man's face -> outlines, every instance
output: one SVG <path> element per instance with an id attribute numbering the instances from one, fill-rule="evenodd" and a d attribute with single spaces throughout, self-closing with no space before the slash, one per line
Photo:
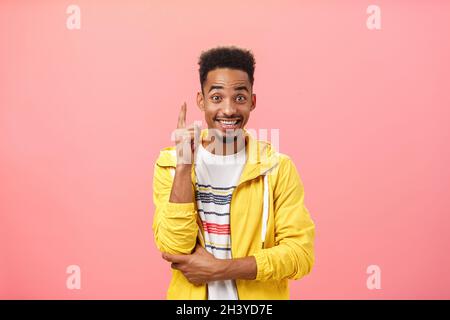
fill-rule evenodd
<path id="1" fill-rule="evenodd" d="M 252 86 L 246 72 L 239 70 L 224 68 L 219 68 L 209 72 L 206 80 L 203 85 L 203 93 L 199 92 L 197 96 L 197 103 L 200 109 L 204 112 L 206 121 L 209 129 L 213 129 L 216 136 L 225 142 L 231 142 L 246 124 L 249 120 L 250 112 L 256 107 L 256 95 L 252 93 Z"/>

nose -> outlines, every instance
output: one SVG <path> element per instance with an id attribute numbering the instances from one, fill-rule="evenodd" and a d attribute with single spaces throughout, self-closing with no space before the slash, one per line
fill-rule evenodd
<path id="1" fill-rule="evenodd" d="M 236 114 L 236 109 L 232 102 L 228 101 L 224 104 L 224 105 L 222 110 L 223 114 L 229 117 L 230 117 Z"/>

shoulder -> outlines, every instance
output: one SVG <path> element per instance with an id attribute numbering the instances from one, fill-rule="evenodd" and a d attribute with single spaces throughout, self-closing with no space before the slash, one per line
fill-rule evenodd
<path id="1" fill-rule="evenodd" d="M 277 160 L 277 164 L 270 173 L 270 179 L 272 186 L 275 190 L 280 190 L 280 188 L 284 190 L 290 185 L 302 185 L 302 182 L 299 173 L 295 164 L 292 158 L 288 155 L 283 153 L 277 152 L 276 154 Z"/>
<path id="2" fill-rule="evenodd" d="M 157 166 L 164 167 L 175 167 L 176 165 L 176 153 L 175 146 L 172 146 L 161 149 L 155 163 Z"/>
<path id="3" fill-rule="evenodd" d="M 277 160 L 277 166 L 274 168 L 278 175 L 283 175 L 288 174 L 291 170 L 295 169 L 295 165 L 293 161 L 289 155 L 283 153 L 277 152 L 274 154 L 274 158 L 275 156 Z"/>

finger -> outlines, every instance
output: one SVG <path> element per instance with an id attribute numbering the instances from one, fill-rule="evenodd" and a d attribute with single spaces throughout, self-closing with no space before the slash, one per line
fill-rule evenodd
<path id="1" fill-rule="evenodd" d="M 174 255 L 166 253 L 163 253 L 163 257 L 166 261 L 175 263 L 179 263 L 183 261 L 184 261 L 184 255 Z"/>
<path id="2" fill-rule="evenodd" d="M 171 268 L 177 270 L 179 270 L 179 264 L 177 263 L 171 263 Z"/>
<path id="3" fill-rule="evenodd" d="M 178 123 L 177 128 L 184 128 L 186 124 L 186 120 L 187 106 L 185 101 L 181 107 L 178 118 Z"/>
<path id="4" fill-rule="evenodd" d="M 212 254 L 205 249 L 205 248 L 200 245 L 199 244 L 196 248 L 196 253 L 201 254 Z"/>
<path id="5" fill-rule="evenodd" d="M 192 146 L 194 152 L 194 156 L 197 154 L 198 148 L 199 143 L 201 143 L 201 130 L 202 122 L 200 121 L 195 121 L 194 123 L 192 141 L 191 147 Z"/>
<path id="6" fill-rule="evenodd" d="M 172 262 L 172 255 L 167 253 L 163 253 L 162 256 L 163 259 L 169 262 Z"/>
<path id="7" fill-rule="evenodd" d="M 198 142 L 200 137 L 201 133 L 202 122 L 200 121 L 195 121 L 194 124 L 194 132 L 195 136 L 194 136 L 196 141 Z"/>
<path id="8" fill-rule="evenodd" d="M 209 142 L 214 142 L 215 138 L 214 134 L 212 134 L 212 130 L 209 130 L 208 128 L 208 134 L 203 137 L 203 140 Z"/>

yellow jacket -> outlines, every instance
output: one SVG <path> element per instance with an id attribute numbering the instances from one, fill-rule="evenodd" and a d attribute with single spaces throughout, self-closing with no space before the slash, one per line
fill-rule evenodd
<path id="1" fill-rule="evenodd" d="M 304 197 L 303 185 L 295 166 L 289 157 L 274 150 L 268 142 L 256 140 L 245 130 L 246 142 L 246 162 L 238 184 L 232 196 L 230 208 L 230 226 L 233 258 L 254 256 L 257 264 L 257 275 L 255 280 L 235 280 L 239 299 L 289 299 L 288 279 L 299 279 L 311 272 L 314 262 L 314 246 L 315 226 L 303 201 Z M 195 196 L 191 203 L 170 203 L 169 199 L 176 165 L 175 147 L 168 147 L 161 151 L 154 168 L 153 195 L 155 210 L 153 221 L 153 228 L 156 245 L 160 251 L 175 254 L 191 254 L 197 241 L 204 247 L 202 224 L 196 210 Z M 172 277 L 167 294 L 167 299 L 207 299 L 207 285 L 192 285 L 180 271 L 172 269 Z M 195 195 L 195 170 L 192 165 L 192 184 Z M 201 131 L 201 137 L 207 136 L 207 128 Z"/>

